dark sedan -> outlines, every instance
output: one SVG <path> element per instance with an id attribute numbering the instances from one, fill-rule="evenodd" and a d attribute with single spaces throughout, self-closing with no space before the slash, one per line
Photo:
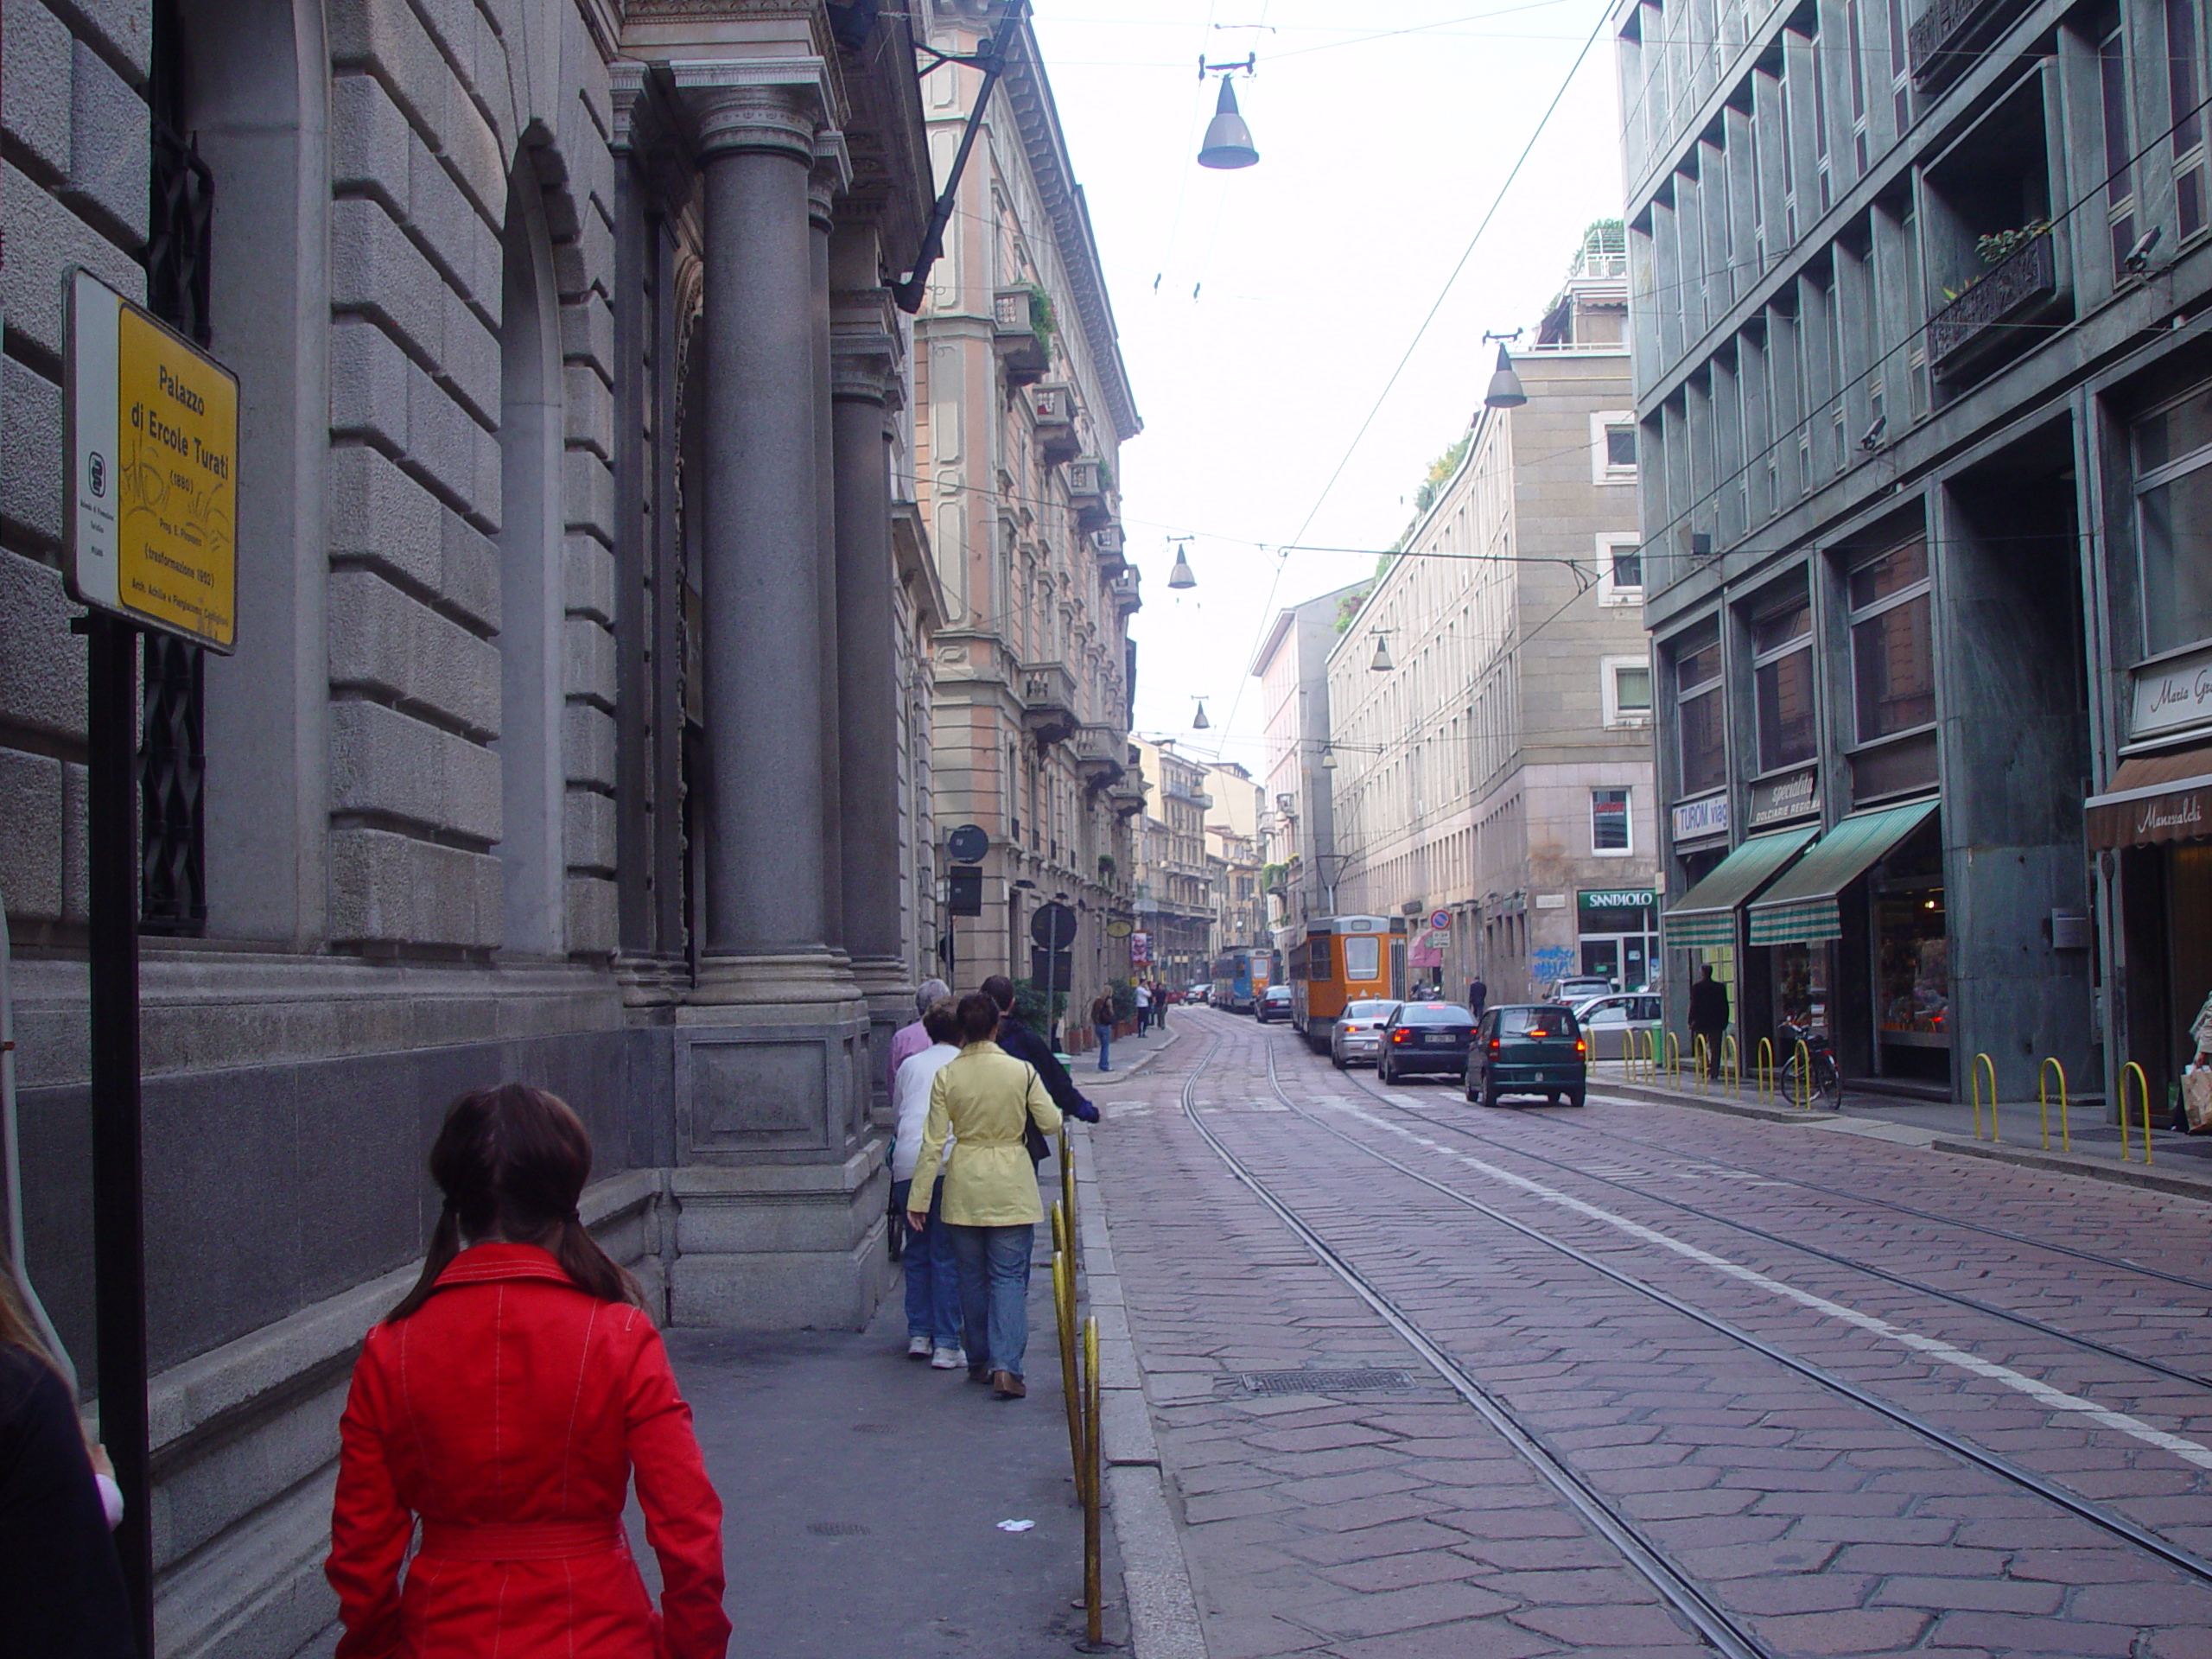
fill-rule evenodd
<path id="1" fill-rule="evenodd" d="M 1268 986 L 1255 1001 L 1253 1011 L 1256 1020 L 1262 1024 L 1290 1020 L 1294 1014 L 1291 988 L 1286 984 Z"/>
<path id="2" fill-rule="evenodd" d="M 1389 1085 L 1403 1077 L 1424 1073 L 1459 1075 L 1465 1068 L 1475 1027 L 1475 1018 L 1466 1007 L 1443 1001 L 1408 1001 L 1391 1014 L 1381 1030 L 1376 1062 L 1379 1081 Z"/>
<path id="3" fill-rule="evenodd" d="M 1580 1108 L 1586 1101 L 1588 1045 L 1572 1011 L 1558 1005 L 1510 1005 L 1486 1011 L 1465 1068 L 1465 1098 L 1493 1108 L 1506 1095 L 1536 1095 Z"/>

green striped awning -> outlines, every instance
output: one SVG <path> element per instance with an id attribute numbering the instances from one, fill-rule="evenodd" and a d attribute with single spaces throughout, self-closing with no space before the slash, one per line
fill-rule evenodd
<path id="1" fill-rule="evenodd" d="M 1662 918 L 1662 936 L 1667 947 L 1734 947 L 1737 943 L 1737 912 L 1740 906 L 1773 878 L 1818 832 L 1815 825 L 1749 837 L 1703 878 Z"/>
<path id="2" fill-rule="evenodd" d="M 1820 942 L 1842 937 L 1838 895 L 1935 813 L 1939 803 L 1929 800 L 1855 815 L 1840 821 L 1750 909 L 1750 944 L 1756 945 Z"/>

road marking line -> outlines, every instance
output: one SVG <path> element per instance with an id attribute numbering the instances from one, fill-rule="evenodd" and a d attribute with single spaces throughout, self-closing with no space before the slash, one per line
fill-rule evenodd
<path id="1" fill-rule="evenodd" d="M 2116 1411 L 1955 1346 L 1802 1289 L 1667 1234 L 1446 1146 L 1346 1102 L 1334 1101 L 1333 1109 L 1528 1193 L 1541 1201 L 1603 1223 L 1640 1241 L 1670 1251 L 1704 1267 L 1859 1328 L 1885 1340 L 1970 1374 L 1999 1382 L 2053 1410 L 2069 1412 L 2167 1452 L 2200 1467 L 2212 1470 L 2212 1447 L 2160 1429 L 2126 1413 Z"/>

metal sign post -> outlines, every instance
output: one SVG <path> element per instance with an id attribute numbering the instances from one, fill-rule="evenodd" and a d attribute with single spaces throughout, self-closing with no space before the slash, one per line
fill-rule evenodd
<path id="1" fill-rule="evenodd" d="M 70 474 L 65 493 L 68 590 L 92 612 L 72 626 L 87 639 L 89 1004 L 97 1365 L 100 1432 L 125 1503 L 115 1537 L 143 1654 L 153 1654 L 151 1503 L 137 941 L 140 868 L 137 779 L 139 632 L 158 630 L 226 654 L 235 647 L 238 404 L 237 378 L 184 338 L 84 271 L 71 276 L 65 419 Z"/>

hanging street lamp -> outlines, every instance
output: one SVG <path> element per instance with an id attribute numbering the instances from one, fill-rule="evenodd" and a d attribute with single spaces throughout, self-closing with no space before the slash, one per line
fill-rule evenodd
<path id="1" fill-rule="evenodd" d="M 1192 729 L 1198 730 L 1209 729 L 1211 724 L 1205 710 L 1203 697 L 1197 699 L 1197 710 L 1192 721 Z"/>
<path id="2" fill-rule="evenodd" d="M 1196 586 L 1195 576 L 1186 556 L 1188 540 L 1179 540 L 1176 543 L 1176 558 L 1166 585 L 1172 589 L 1190 589 Z"/>
<path id="3" fill-rule="evenodd" d="M 1252 167 L 1260 157 L 1248 125 L 1241 113 L 1233 89 L 1232 76 L 1240 72 L 1250 77 L 1256 70 L 1256 54 L 1252 54 L 1242 63 L 1211 64 L 1200 56 L 1198 72 L 1201 81 L 1210 73 L 1217 73 L 1222 77 L 1216 112 L 1211 121 L 1197 158 L 1200 165 L 1215 170 L 1232 170 Z"/>
<path id="4" fill-rule="evenodd" d="M 1513 365 L 1505 341 L 1517 340 L 1522 331 L 1516 329 L 1507 333 L 1484 333 L 1483 343 L 1499 342 L 1496 366 L 1484 398 L 1484 406 L 1492 409 L 1511 409 L 1525 405 L 1529 399 Z"/>
<path id="5" fill-rule="evenodd" d="M 1374 630 L 1376 645 L 1375 654 L 1370 664 L 1370 671 L 1381 673 L 1394 671 L 1395 664 L 1387 649 L 1387 630 Z"/>

